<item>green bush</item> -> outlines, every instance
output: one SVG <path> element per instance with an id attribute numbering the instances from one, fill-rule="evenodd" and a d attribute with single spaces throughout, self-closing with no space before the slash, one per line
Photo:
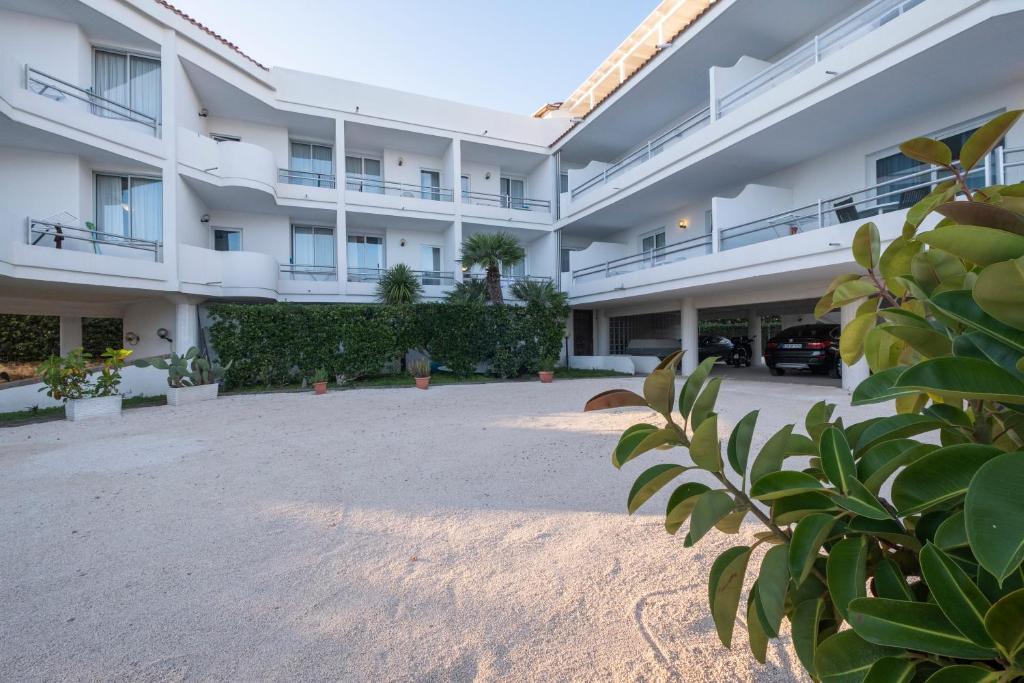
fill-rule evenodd
<path id="1" fill-rule="evenodd" d="M 715 559 L 709 575 L 709 608 L 721 642 L 730 647 L 745 576 L 758 546 L 767 546 L 743 610 L 753 656 L 764 663 L 768 641 L 779 636 L 786 618 L 800 662 L 817 681 L 1010 682 L 1024 677 L 1024 244 L 1024 184 L 971 189 L 963 177 L 994 148 L 1022 113 L 1014 110 L 992 119 L 964 144 L 958 165 L 943 142 L 919 138 L 900 146 L 905 155 L 939 167 L 947 178 L 908 212 L 902 234 L 883 250 L 875 224 L 863 224 L 852 240 L 853 259 L 863 270 L 836 278 L 815 310 L 819 316 L 841 305 L 857 304 L 857 315 L 843 332 L 839 351 L 849 365 L 864 357 L 873 373 L 853 391 L 853 405 L 888 403 L 890 415 L 850 424 L 832 416 L 835 406 L 820 401 L 806 414 L 801 435 L 791 423 L 769 437 L 756 455 L 750 451 L 759 411 L 750 412 L 735 424 L 724 450 L 715 406 L 721 378 L 707 378 L 714 358 L 701 363 L 675 394 L 675 354 L 646 379 L 642 395 L 618 389 L 591 398 L 586 410 L 645 405 L 663 416 L 664 424 L 637 424 L 624 431 L 611 456 L 616 468 L 658 449 L 682 447 L 690 457 L 680 464 L 656 464 L 640 474 L 628 495 L 627 508 L 631 514 L 660 490 L 693 470 L 711 476 L 713 487 L 693 480 L 678 485 L 668 498 L 664 529 L 674 535 L 686 526 L 684 547 L 692 547 L 713 530 L 736 535 L 747 515 L 763 524 L 753 543 L 736 545 Z M 942 217 L 933 230 L 919 231 L 922 221 L 935 211 Z M 803 470 L 785 464 L 802 455 Z"/>
<path id="2" fill-rule="evenodd" d="M 55 316 L 4 314 L 0 314 L 0 362 L 26 362 L 35 361 L 59 354 L 59 317 Z M 83 347 L 85 352 L 93 356 L 99 356 L 108 348 L 120 348 L 122 344 L 122 320 L 115 318 L 84 318 L 83 323 Z"/>
<path id="3" fill-rule="evenodd" d="M 479 363 L 490 363 L 494 373 L 507 378 L 538 368 L 545 358 L 559 355 L 564 333 L 565 310 L 539 306 L 494 306 L 433 303 L 410 305 L 301 304 L 213 304 L 209 309 L 211 316 L 210 342 L 222 362 L 233 362 L 225 377 L 230 387 L 284 384 L 312 376 L 318 368 L 324 368 L 332 375 L 351 380 L 377 373 L 412 349 L 422 349 L 434 360 L 459 374 L 473 373 Z"/>

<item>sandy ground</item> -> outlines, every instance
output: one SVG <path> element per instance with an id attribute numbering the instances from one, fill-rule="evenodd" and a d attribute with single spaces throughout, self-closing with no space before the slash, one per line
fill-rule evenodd
<path id="1" fill-rule="evenodd" d="M 664 532 L 661 521 L 667 490 L 634 517 L 625 515 L 626 492 L 645 465 L 672 458 L 665 452 L 616 472 L 608 458 L 618 431 L 650 414 L 637 409 L 585 414 L 578 412 L 589 395 L 614 386 L 640 388 L 640 379 L 598 379 L 560 382 L 349 391 L 318 397 L 308 394 L 253 395 L 179 408 L 131 409 L 114 423 L 51 423 L 0 430 L 0 680 L 216 680 L 488 681 L 493 680 L 802 681 L 789 640 L 771 646 L 766 667 L 748 655 L 745 632 L 738 627 L 732 651 L 720 647 L 706 609 L 706 574 L 715 555 L 758 530 L 749 524 L 739 539 L 715 535 L 692 550 Z M 729 380 L 719 400 L 723 431 L 750 409 L 762 407 L 759 441 L 822 397 L 846 405 L 848 396 L 833 388 Z M 871 415 L 845 407 L 843 415 Z"/>

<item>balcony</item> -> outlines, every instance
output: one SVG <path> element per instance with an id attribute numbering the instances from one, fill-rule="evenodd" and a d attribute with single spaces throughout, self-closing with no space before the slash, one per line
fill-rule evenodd
<path id="1" fill-rule="evenodd" d="M 285 280 L 320 281 L 332 281 L 336 282 L 338 278 L 337 266 L 324 266 L 304 264 L 282 264 L 280 267 L 280 279 Z"/>
<path id="2" fill-rule="evenodd" d="M 278 263 L 274 257 L 263 253 L 247 251 L 219 251 L 181 243 L 178 247 L 178 266 L 179 280 L 183 290 L 192 293 L 248 299 L 275 300 L 277 295 Z"/>
<path id="3" fill-rule="evenodd" d="M 611 277 L 627 273 L 656 267 L 682 261 L 711 253 L 712 235 L 702 234 L 677 243 L 611 260 L 571 271 L 573 282 Z"/>
<path id="4" fill-rule="evenodd" d="M 108 255 L 135 257 L 139 254 L 150 254 L 146 258 L 157 262 L 161 261 L 162 243 L 158 241 L 137 238 L 98 231 L 88 223 L 83 228 L 75 222 L 56 222 L 33 219 L 29 219 L 28 224 L 27 243 L 32 246 L 49 247 L 59 250 L 64 249 L 101 255 L 106 251 Z"/>
<path id="5" fill-rule="evenodd" d="M 446 271 L 413 270 L 412 273 L 419 283 L 424 286 L 454 286 L 454 272 Z M 348 271 L 348 281 L 355 283 L 377 283 L 387 269 L 366 268 L 350 267 Z"/>
<path id="6" fill-rule="evenodd" d="M 453 202 L 453 196 L 452 189 L 441 188 L 434 186 L 423 186 L 366 177 L 348 175 L 346 179 L 346 190 L 375 195 L 382 195 L 421 199 L 431 201 Z"/>
<path id="7" fill-rule="evenodd" d="M 278 182 L 286 184 L 331 189 L 336 189 L 336 178 L 335 174 L 317 173 L 283 168 L 278 170 Z"/>
<path id="8" fill-rule="evenodd" d="M 71 103 L 78 103 L 81 108 L 86 109 L 94 115 L 137 124 L 147 129 L 152 135 L 157 136 L 159 132 L 159 121 L 154 117 L 143 113 L 125 105 L 95 94 L 91 89 L 77 86 L 26 65 L 25 70 L 25 84 L 27 89 L 32 92 L 58 102 Z"/>

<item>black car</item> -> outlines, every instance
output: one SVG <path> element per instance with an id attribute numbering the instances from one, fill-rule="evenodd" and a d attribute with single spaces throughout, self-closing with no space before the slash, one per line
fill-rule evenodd
<path id="1" fill-rule="evenodd" d="M 733 352 L 734 347 L 733 343 L 729 338 L 713 335 L 701 335 L 698 339 L 698 360 L 702 361 L 707 358 L 713 356 L 718 357 L 720 360 L 728 362 Z"/>
<path id="2" fill-rule="evenodd" d="M 772 375 L 783 375 L 788 371 L 802 370 L 820 374 L 827 374 L 833 378 L 841 378 L 842 366 L 839 350 L 840 326 L 835 324 L 810 324 L 787 328 L 769 340 L 766 345 L 764 359 Z"/>

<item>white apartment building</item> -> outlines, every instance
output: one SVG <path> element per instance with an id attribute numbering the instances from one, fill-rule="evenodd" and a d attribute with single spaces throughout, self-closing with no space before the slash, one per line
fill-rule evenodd
<path id="1" fill-rule="evenodd" d="M 525 117 L 308 73 L 263 66 L 223 38 L 161 0 L 0 0 L 0 312 L 60 315 L 64 349 L 80 343 L 82 317 L 119 317 L 138 357 L 197 344 L 203 303 L 211 301 L 373 302 L 376 279 L 388 267 L 405 262 L 419 273 L 428 298 L 437 299 L 463 278 L 458 245 L 473 232 L 502 230 L 518 236 L 528 259 L 506 276 L 552 278 L 571 296 L 570 355 L 607 358 L 624 354 L 631 338 L 653 332 L 682 340 L 685 371 L 695 365 L 698 320 L 745 317 L 755 335 L 765 314 L 809 322 L 814 301 L 832 277 L 853 267 L 849 246 L 857 225 L 873 219 L 886 240 L 898 235 L 906 211 L 935 180 L 935 174 L 899 154 L 897 144 L 915 135 L 939 135 L 954 146 L 989 116 L 1024 105 L 1024 0 L 665 0 L 574 93 Z M 978 183 L 1024 180 L 1024 130 L 1014 130 L 975 174 Z M 864 367 L 846 370 L 843 383 L 853 386 L 867 371 Z"/>

